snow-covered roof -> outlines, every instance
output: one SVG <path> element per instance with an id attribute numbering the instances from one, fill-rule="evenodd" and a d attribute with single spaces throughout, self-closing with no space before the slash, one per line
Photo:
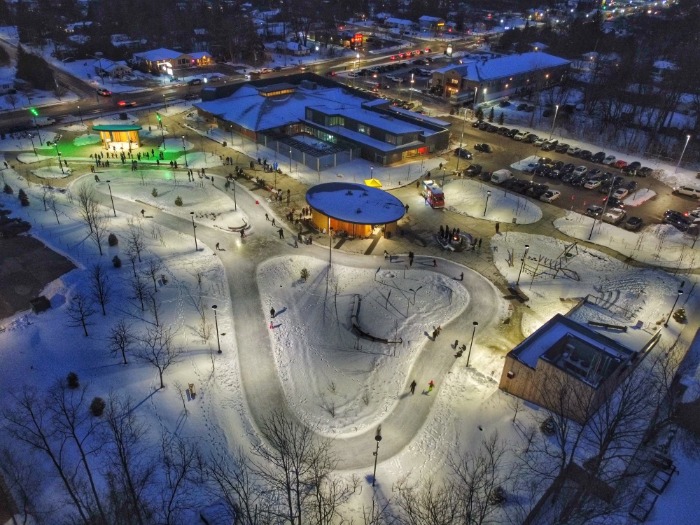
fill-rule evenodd
<path id="1" fill-rule="evenodd" d="M 441 18 L 432 16 L 424 15 L 419 18 L 419 22 L 433 22 L 435 23 L 443 21 Z"/>
<path id="2" fill-rule="evenodd" d="M 152 50 L 139 53 L 135 53 L 133 58 L 154 62 L 152 61 L 175 59 L 180 57 L 184 54 L 182 52 L 176 51 L 170 49 L 162 48 Z"/>
<path id="3" fill-rule="evenodd" d="M 383 190 L 355 183 L 335 182 L 315 185 L 306 192 L 306 202 L 314 209 L 334 219 L 354 224 L 385 224 L 395 222 L 404 216 L 405 210 L 403 203 L 397 198 Z"/>
<path id="4" fill-rule="evenodd" d="M 189 56 L 193 59 L 198 60 L 206 57 L 207 58 L 211 58 L 211 56 L 208 52 L 204 51 L 198 51 L 196 52 L 188 53 Z"/>
<path id="5" fill-rule="evenodd" d="M 456 71 L 464 78 L 477 82 L 492 80 L 514 75 L 567 65 L 571 61 L 541 52 L 529 52 L 521 54 L 511 55 L 493 59 L 471 61 L 462 65 L 452 65 L 436 70 L 436 72 L 445 73 L 449 71 Z"/>
<path id="6" fill-rule="evenodd" d="M 392 17 L 391 17 L 386 19 L 384 23 L 389 25 L 406 26 L 410 26 L 414 25 L 414 22 L 410 20 L 396 18 Z"/>

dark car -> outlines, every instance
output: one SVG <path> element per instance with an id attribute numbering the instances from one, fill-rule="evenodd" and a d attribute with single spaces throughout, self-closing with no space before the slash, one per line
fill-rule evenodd
<path id="1" fill-rule="evenodd" d="M 523 103 L 521 103 L 516 107 L 517 111 L 525 111 L 527 108 L 527 104 Z"/>
<path id="2" fill-rule="evenodd" d="M 556 145 L 555 150 L 556 152 L 561 153 L 566 153 L 570 147 L 570 145 L 565 143 L 560 143 Z"/>
<path id="3" fill-rule="evenodd" d="M 526 191 L 526 195 L 528 195 L 536 199 L 538 199 L 545 193 L 550 189 L 546 184 L 535 184 Z"/>
<path id="4" fill-rule="evenodd" d="M 573 163 L 567 163 L 562 166 L 561 171 L 564 173 L 573 173 L 573 172 L 576 167 Z"/>
<path id="5" fill-rule="evenodd" d="M 536 134 L 532 134 L 527 135 L 523 141 L 525 143 L 529 143 L 531 144 L 536 142 L 539 138 Z"/>
<path id="6" fill-rule="evenodd" d="M 472 164 L 464 170 L 465 175 L 474 176 L 479 175 L 482 171 L 482 166 L 478 164 Z"/>
<path id="7" fill-rule="evenodd" d="M 574 175 L 572 179 L 568 182 L 573 186 L 583 186 L 587 180 L 585 174 L 577 174 L 579 175 Z"/>
<path id="8" fill-rule="evenodd" d="M 456 148 L 454 154 L 462 158 L 468 159 L 472 159 L 473 157 L 472 153 L 466 149 L 457 147 L 459 148 Z"/>
<path id="9" fill-rule="evenodd" d="M 112 94 L 113 93 L 109 90 L 104 88 L 99 88 L 96 90 L 99 95 L 104 96 L 111 96 Z"/>
<path id="10" fill-rule="evenodd" d="M 502 126 L 497 129 L 497 134 L 505 136 L 510 130 L 509 129 L 509 128 Z"/>
<path id="11" fill-rule="evenodd" d="M 488 123 L 487 124 L 485 129 L 487 132 L 494 133 L 498 130 L 498 127 L 492 124 Z"/>
<path id="12" fill-rule="evenodd" d="M 488 171 L 482 171 L 479 175 L 480 179 L 483 181 L 487 182 L 491 180 L 492 172 Z"/>
<path id="13" fill-rule="evenodd" d="M 509 131 L 506 135 L 507 137 L 512 138 L 521 131 L 517 130 L 519 129 L 514 128 L 510 130 Z"/>
<path id="14" fill-rule="evenodd" d="M 620 208 L 624 209 L 625 207 L 623 201 L 615 197 L 610 196 L 612 197 L 608 198 L 604 198 L 602 202 L 607 202 L 607 207 L 610 208 Z"/>
<path id="15" fill-rule="evenodd" d="M 593 153 L 588 150 L 582 150 L 579 154 L 578 156 L 583 160 L 591 160 Z"/>
<path id="16" fill-rule="evenodd" d="M 560 178 L 561 181 L 569 184 L 574 177 L 574 175 L 572 171 L 568 172 L 564 172 L 562 169 L 562 174 Z"/>
<path id="17" fill-rule="evenodd" d="M 634 176 L 641 167 L 641 163 L 636 161 L 630 163 L 622 169 L 623 172 L 629 175 Z"/>
<path id="18" fill-rule="evenodd" d="M 487 143 L 478 143 L 474 145 L 474 149 L 481 152 L 487 153 L 491 153 L 493 151 L 492 150 L 491 146 Z"/>
<path id="19" fill-rule="evenodd" d="M 631 180 L 624 184 L 624 186 L 623 187 L 627 189 L 631 192 L 632 192 L 636 189 L 638 185 L 637 181 Z"/>
<path id="20" fill-rule="evenodd" d="M 606 153 L 602 151 L 600 151 L 592 155 L 591 160 L 593 162 L 600 163 L 605 159 L 606 155 Z"/>
<path id="21" fill-rule="evenodd" d="M 189 86 L 190 85 L 198 85 L 202 84 L 202 79 L 200 78 L 193 78 L 187 82 Z"/>
<path id="22" fill-rule="evenodd" d="M 669 224 L 673 226 L 680 231 L 684 232 L 687 231 L 691 224 L 691 220 L 687 217 L 681 213 L 673 210 L 669 210 L 664 213 L 664 223 Z"/>
<path id="23" fill-rule="evenodd" d="M 636 176 L 641 177 L 646 177 L 651 175 L 653 171 L 652 168 L 646 167 L 647 166 L 643 166 L 637 170 Z"/>
<path id="24" fill-rule="evenodd" d="M 640 230 L 643 224 L 643 220 L 640 218 L 635 216 L 631 216 L 624 222 L 624 229 L 631 231 L 636 231 Z"/>
<path id="25" fill-rule="evenodd" d="M 544 151 L 550 151 L 555 150 L 557 145 L 558 145 L 558 141 L 556 140 L 550 140 L 542 144 L 541 149 Z"/>
<path id="26" fill-rule="evenodd" d="M 603 207 L 598 205 L 589 205 L 587 209 L 586 210 L 586 215 L 596 218 L 601 216 L 603 211 Z"/>

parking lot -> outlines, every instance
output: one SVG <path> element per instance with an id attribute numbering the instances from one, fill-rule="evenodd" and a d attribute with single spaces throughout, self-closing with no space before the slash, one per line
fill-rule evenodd
<path id="1" fill-rule="evenodd" d="M 482 172 L 492 172 L 504 168 L 512 170 L 515 179 L 523 182 L 510 182 L 505 186 L 512 186 L 510 190 L 529 195 L 536 201 L 547 189 L 561 192 L 552 205 L 585 214 L 590 205 L 604 205 L 609 194 L 613 195 L 617 189 L 627 187 L 629 193 L 621 198 L 627 217 L 634 216 L 641 218 L 644 225 L 663 223 L 666 210 L 675 210 L 685 214 L 699 206 L 699 200 L 690 196 L 675 195 L 672 188 L 657 179 L 649 165 L 647 170 L 631 170 L 627 172 L 613 164 L 595 162 L 584 152 L 584 158 L 580 158 L 580 152 L 570 148 L 566 153 L 561 143 L 557 143 L 558 149 L 542 150 L 543 142 L 527 139 L 527 133 L 519 135 L 519 140 L 510 137 L 518 136 L 513 129 L 492 125 L 491 130 L 475 128 L 471 122 L 453 118 L 453 136 L 464 136 L 462 147 L 474 155 L 471 160 L 460 159 L 460 171 L 472 164 L 480 164 Z M 634 200 L 635 192 L 643 192 L 648 190 L 655 195 L 637 206 Z M 538 163 L 535 158 L 532 165 L 520 164 L 521 169 L 514 169 L 510 167 L 533 155 L 548 160 Z M 473 146 L 478 143 L 491 145 L 492 153 L 480 152 Z M 616 181 L 612 189 L 606 185 L 605 178 Z M 603 160 L 609 155 L 605 152 L 596 158 Z M 600 152 L 596 149 L 590 151 L 590 157 Z M 534 185 L 538 185 L 535 192 L 529 189 Z M 549 134 L 545 134 L 544 139 L 549 139 Z M 592 177 L 594 181 L 586 184 Z M 631 161 L 623 158 L 618 160 Z"/>

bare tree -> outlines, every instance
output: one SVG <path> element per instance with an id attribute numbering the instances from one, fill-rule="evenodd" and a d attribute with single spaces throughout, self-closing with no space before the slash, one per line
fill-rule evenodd
<path id="1" fill-rule="evenodd" d="M 107 219 L 105 215 L 101 213 L 99 213 L 94 216 L 92 224 L 92 229 L 90 233 L 90 237 L 94 242 L 97 245 L 100 255 L 103 255 L 102 245 L 105 238 L 107 234 Z"/>
<path id="2" fill-rule="evenodd" d="M 44 206 L 44 210 L 48 212 L 48 203 L 49 197 L 53 192 L 53 188 L 49 185 L 51 184 L 44 184 L 42 187 L 42 201 Z"/>
<path id="3" fill-rule="evenodd" d="M 90 512 L 87 503 L 84 498 L 79 472 L 76 465 L 64 451 L 66 440 L 58 440 L 54 434 L 51 421 L 51 416 L 46 403 L 35 390 L 25 387 L 19 395 L 10 394 L 14 401 L 14 406 L 3 413 L 8 432 L 16 441 L 25 445 L 31 450 L 40 452 L 48 458 L 53 468 L 60 479 L 73 508 L 84 525 L 91 525 Z"/>
<path id="4" fill-rule="evenodd" d="M 144 302 L 149 296 L 147 288 L 147 284 L 142 280 L 140 275 L 135 274 L 131 281 L 131 288 L 133 293 L 135 297 L 139 300 L 142 312 L 145 311 L 145 307 Z"/>
<path id="5" fill-rule="evenodd" d="M 68 325 L 72 327 L 82 327 L 84 331 L 84 334 L 87 338 L 88 334 L 87 327 L 93 324 L 90 319 L 96 312 L 93 302 L 78 291 L 72 298 L 66 310 L 67 313 L 72 322 Z"/>
<path id="6" fill-rule="evenodd" d="M 94 189 L 86 184 L 81 184 L 78 190 L 78 204 L 79 212 L 83 220 L 88 226 L 92 234 L 94 226 L 94 220 L 98 213 L 99 206 L 95 196 Z"/>
<path id="7" fill-rule="evenodd" d="M 191 506 L 191 497 L 192 491 L 188 489 L 189 485 L 196 481 L 196 473 L 201 472 L 202 458 L 196 446 L 193 442 L 172 435 L 162 435 L 162 457 L 163 473 L 165 482 L 160 492 L 161 496 L 161 505 L 162 523 L 169 525 L 179 523 L 181 512 Z"/>
<path id="8" fill-rule="evenodd" d="M 149 302 L 148 300 L 149 309 L 154 317 L 154 322 L 156 326 L 160 326 L 160 305 L 155 294 L 151 293 L 149 296 Z"/>
<path id="9" fill-rule="evenodd" d="M 130 253 L 134 253 L 141 263 L 141 254 L 145 249 L 144 234 L 140 224 L 130 219 L 127 221 L 128 227 L 128 232 L 126 236 L 128 249 Z"/>
<path id="10" fill-rule="evenodd" d="M 58 224 L 60 224 L 60 219 L 59 221 L 57 202 L 55 194 L 52 191 L 47 197 L 47 204 L 49 208 L 52 212 L 53 211 Z"/>
<path id="11" fill-rule="evenodd" d="M 123 364 L 127 364 L 127 354 L 131 349 L 132 344 L 137 340 L 130 326 L 123 317 L 111 329 L 108 337 L 109 345 L 111 351 L 113 355 L 119 354 L 122 356 Z"/>
<path id="12" fill-rule="evenodd" d="M 52 416 L 52 429 L 55 436 L 60 436 L 61 443 L 71 443 L 74 448 L 74 452 L 80 460 L 79 465 L 87 478 L 92 498 L 91 506 L 95 506 L 103 523 L 108 523 L 91 464 L 91 459 L 99 450 L 99 443 L 95 442 L 93 438 L 97 430 L 99 422 L 92 415 L 89 409 L 90 399 L 87 393 L 88 385 L 70 389 L 65 379 L 60 379 L 49 390 L 47 396 L 48 409 Z"/>
<path id="13" fill-rule="evenodd" d="M 148 265 L 146 270 L 146 274 L 151 278 L 154 286 L 154 291 L 157 292 L 157 280 L 162 269 L 162 264 L 160 260 L 156 256 L 152 256 L 148 261 Z"/>
<path id="14" fill-rule="evenodd" d="M 90 278 L 91 278 L 90 285 L 93 298 L 95 300 L 100 304 L 102 311 L 104 317 L 106 314 L 105 305 L 109 302 L 111 295 L 111 288 L 108 276 L 103 267 L 99 262 L 91 267 Z"/>
<path id="15" fill-rule="evenodd" d="M 146 334 L 140 340 L 141 345 L 137 350 L 137 356 L 142 360 L 151 364 L 158 370 L 160 383 L 160 389 L 164 388 L 163 375 L 169 366 L 176 362 L 181 354 L 181 350 L 173 345 L 173 335 L 170 330 L 161 326 L 157 326 L 147 329 Z"/>
<path id="16" fill-rule="evenodd" d="M 450 525 L 454 523 L 473 523 L 470 521 L 460 521 L 461 504 L 458 493 L 453 486 L 447 483 L 438 484 L 431 478 L 426 479 L 420 487 L 408 484 L 408 480 L 405 478 L 397 483 L 393 489 L 396 494 L 395 505 L 399 515 L 398 521 L 403 525 L 422 525 L 428 523 L 436 525 Z"/>
<path id="17" fill-rule="evenodd" d="M 0 495 L 6 489 L 17 507 L 11 523 L 15 525 L 26 525 L 33 523 L 35 519 L 42 523 L 42 516 L 51 515 L 56 509 L 42 509 L 43 502 L 41 497 L 44 487 L 46 473 L 37 463 L 26 456 L 12 451 L 3 447 L 0 451 L 0 471 L 4 484 L 0 483 Z"/>
<path id="18" fill-rule="evenodd" d="M 118 520 L 125 525 L 150 523 L 149 519 L 155 511 L 150 506 L 145 495 L 146 490 L 154 484 L 155 464 L 150 458 L 144 437 L 147 431 L 146 425 L 137 418 L 130 401 L 111 393 L 105 413 L 105 424 L 104 435 L 105 445 L 111 453 L 105 454 L 107 477 L 110 489 L 110 515 L 114 521 Z"/>
<path id="19" fill-rule="evenodd" d="M 336 462 L 330 451 L 330 440 L 318 437 L 314 429 L 291 419 L 283 411 L 275 411 L 261 423 L 260 431 L 267 443 L 258 445 L 253 452 L 258 459 L 255 463 L 255 472 L 275 495 L 275 500 L 280 502 L 279 515 L 289 522 L 299 524 L 329 524 L 336 518 L 341 503 L 347 500 L 357 486 L 353 483 L 345 483 L 341 480 L 330 480 L 330 473 L 335 470 Z"/>

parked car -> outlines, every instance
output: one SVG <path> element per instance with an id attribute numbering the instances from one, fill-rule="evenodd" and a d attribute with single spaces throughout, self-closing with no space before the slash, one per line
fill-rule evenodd
<path id="1" fill-rule="evenodd" d="M 198 85 L 202 84 L 202 79 L 200 78 L 192 78 L 194 79 L 190 79 L 187 83 L 189 85 Z"/>
<path id="2" fill-rule="evenodd" d="M 492 147 L 487 143 L 478 143 L 474 145 L 474 149 L 481 152 L 486 153 L 491 153 L 492 151 Z"/>
<path id="3" fill-rule="evenodd" d="M 570 147 L 571 146 L 565 143 L 560 143 L 556 145 L 555 150 L 556 152 L 561 153 L 566 153 Z"/>
<path id="4" fill-rule="evenodd" d="M 601 179 L 597 179 L 593 178 L 595 179 L 589 179 L 585 182 L 583 187 L 586 189 L 594 189 L 599 187 L 602 183 Z"/>
<path id="5" fill-rule="evenodd" d="M 528 173 L 534 173 L 536 169 L 540 166 L 540 164 L 532 162 L 526 165 L 522 170 Z"/>
<path id="6" fill-rule="evenodd" d="M 520 132 L 515 135 L 512 138 L 517 141 L 523 141 L 528 135 L 528 133 L 526 132 Z"/>
<path id="7" fill-rule="evenodd" d="M 635 191 L 638 185 L 637 181 L 633 180 L 629 180 L 624 186 L 624 187 L 631 192 Z"/>
<path id="8" fill-rule="evenodd" d="M 587 172 L 587 177 L 590 181 L 590 179 L 594 179 L 600 177 L 602 181 L 602 172 L 603 171 L 598 168 L 593 168 Z"/>
<path id="9" fill-rule="evenodd" d="M 616 197 L 611 196 L 610 198 L 605 198 L 604 197 L 603 202 L 607 202 L 607 206 L 610 208 L 624 208 L 625 206 L 622 200 Z"/>
<path id="10" fill-rule="evenodd" d="M 555 200 L 560 197 L 561 193 L 560 191 L 554 190 L 547 190 L 545 193 L 540 196 L 540 200 L 551 203 Z"/>
<path id="11" fill-rule="evenodd" d="M 623 169 L 627 166 L 627 162 L 623 160 L 616 160 L 612 165 L 614 168 L 622 170 Z"/>
<path id="12" fill-rule="evenodd" d="M 624 219 L 626 214 L 625 210 L 618 208 L 609 208 L 602 216 L 602 221 L 610 223 L 616 225 L 620 223 Z"/>
<path id="13" fill-rule="evenodd" d="M 587 167 L 582 165 L 577 167 L 573 170 L 574 175 L 577 176 L 581 175 L 581 176 L 585 175 L 587 171 Z"/>
<path id="14" fill-rule="evenodd" d="M 558 141 L 556 140 L 547 140 L 549 141 L 545 141 L 540 148 L 544 151 L 550 151 L 555 150 L 558 143 Z"/>
<path id="15" fill-rule="evenodd" d="M 475 176 L 481 173 L 482 171 L 482 166 L 478 164 L 471 164 L 471 165 L 467 167 L 464 171 L 465 175 L 471 176 Z"/>
<path id="16" fill-rule="evenodd" d="M 519 129 L 515 128 L 512 128 L 506 135 L 507 137 L 512 138 L 519 133 L 520 133 Z"/>
<path id="17" fill-rule="evenodd" d="M 601 151 L 596 153 L 591 157 L 591 161 L 598 163 L 602 163 L 606 157 L 606 156 L 605 152 Z"/>
<path id="18" fill-rule="evenodd" d="M 636 175 L 639 177 L 646 177 L 651 175 L 653 171 L 650 167 L 643 166 L 637 171 Z"/>
<path id="19" fill-rule="evenodd" d="M 673 226 L 679 230 L 684 232 L 687 231 L 690 226 L 691 222 L 690 218 L 686 216 L 682 213 L 674 210 L 667 210 L 664 214 L 664 223 L 669 224 Z"/>
<path id="20" fill-rule="evenodd" d="M 456 147 L 454 154 L 462 158 L 468 159 L 472 159 L 473 157 L 472 153 L 468 150 L 463 148 L 458 147 L 457 149 Z"/>
<path id="21" fill-rule="evenodd" d="M 101 96 L 105 96 L 105 97 L 113 95 L 111 94 L 113 93 L 109 90 L 104 88 L 99 88 L 95 91 Z"/>
<path id="22" fill-rule="evenodd" d="M 573 173 L 574 170 L 576 166 L 572 163 L 567 163 L 563 165 L 561 169 L 563 173 Z"/>
<path id="23" fill-rule="evenodd" d="M 643 220 L 640 218 L 635 216 L 631 216 L 624 222 L 624 229 L 631 231 L 636 231 L 640 230 L 643 225 Z"/>
<path id="24" fill-rule="evenodd" d="M 629 194 L 629 190 L 627 188 L 623 187 L 619 187 L 613 192 L 612 197 L 614 197 L 618 199 L 623 199 Z"/>
<path id="25" fill-rule="evenodd" d="M 596 218 L 600 216 L 601 215 L 603 211 L 603 207 L 598 205 L 589 205 L 586 210 L 586 215 Z"/>
<path id="26" fill-rule="evenodd" d="M 502 126 L 498 128 L 497 133 L 497 134 L 505 136 L 510 130 L 506 127 Z"/>
<path id="27" fill-rule="evenodd" d="M 540 199 L 542 195 L 544 195 L 549 189 L 548 185 L 538 183 L 533 185 L 526 191 L 526 195 L 528 195 L 536 199 Z"/>
<path id="28" fill-rule="evenodd" d="M 540 138 L 535 134 L 531 133 L 527 135 L 523 141 L 524 142 L 532 144 L 534 144 Z"/>
<path id="29" fill-rule="evenodd" d="M 613 165 L 616 161 L 617 160 L 615 156 L 613 155 L 607 155 L 602 162 L 602 164 L 607 165 Z"/>
<path id="30" fill-rule="evenodd" d="M 572 156 L 578 156 L 582 150 L 580 149 L 582 148 L 574 147 L 569 147 L 566 153 Z"/>
<path id="31" fill-rule="evenodd" d="M 582 150 L 577 156 L 583 160 L 591 160 L 592 156 L 592 152 L 591 152 L 588 150 Z"/>
<path id="32" fill-rule="evenodd" d="M 546 142 L 544 139 L 540 138 L 539 138 L 532 143 L 535 147 L 542 147 Z"/>

